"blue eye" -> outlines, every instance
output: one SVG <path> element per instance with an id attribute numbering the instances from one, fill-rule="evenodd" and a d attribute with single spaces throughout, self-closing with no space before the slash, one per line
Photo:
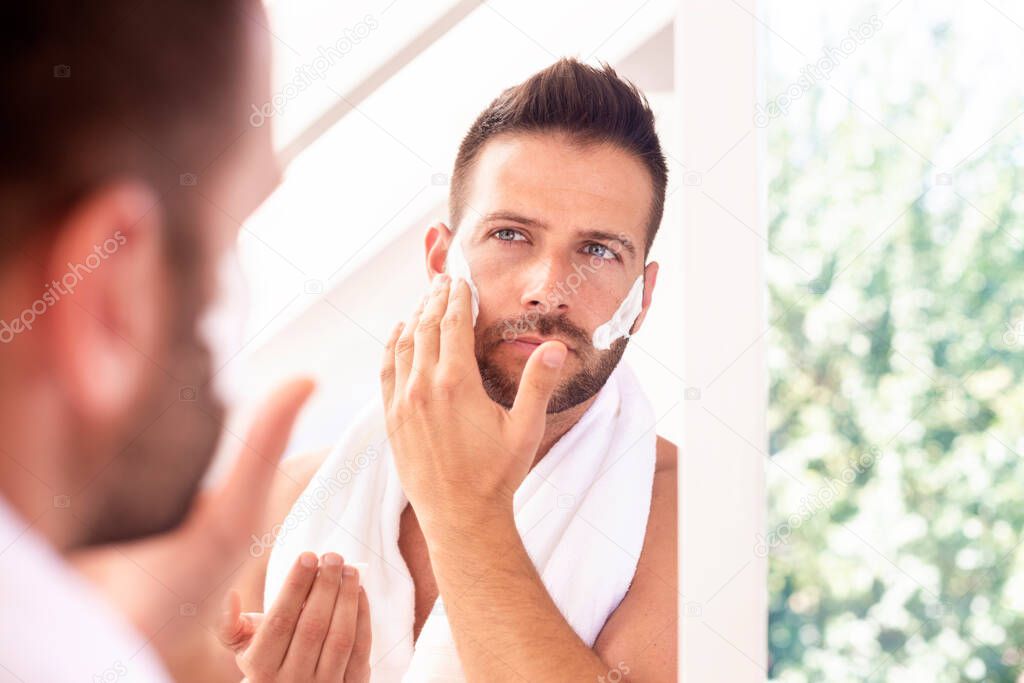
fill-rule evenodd
<path id="1" fill-rule="evenodd" d="M 525 236 L 519 231 L 511 229 L 502 229 L 495 232 L 494 235 L 499 240 L 508 242 L 525 240 Z"/>
<path id="2" fill-rule="evenodd" d="M 585 250 L 587 254 L 603 259 L 609 260 L 613 260 L 618 258 L 617 254 L 604 245 L 596 243 L 593 243 L 586 245 Z"/>

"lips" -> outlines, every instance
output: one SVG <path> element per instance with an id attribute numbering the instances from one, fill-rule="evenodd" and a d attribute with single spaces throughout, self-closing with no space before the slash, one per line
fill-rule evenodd
<path id="1" fill-rule="evenodd" d="M 528 348 L 532 349 L 548 341 L 560 341 L 570 351 L 574 350 L 572 346 L 563 339 L 553 338 L 545 338 L 529 335 L 520 335 L 508 341 L 510 343 L 520 345 L 524 348 Z"/>

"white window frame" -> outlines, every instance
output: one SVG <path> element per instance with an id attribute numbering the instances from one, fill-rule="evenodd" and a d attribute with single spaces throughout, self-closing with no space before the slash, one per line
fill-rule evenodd
<path id="1" fill-rule="evenodd" d="M 759 5 L 756 0 L 680 0 L 676 28 L 675 75 L 681 106 L 679 148 L 672 151 L 687 168 L 687 193 L 683 201 L 684 370 L 687 381 L 680 469 L 680 669 L 683 681 L 748 683 L 767 679 L 767 560 L 756 546 L 765 526 L 767 438 L 766 419 L 767 395 L 764 255 L 768 236 L 764 218 L 763 137 L 753 121 L 754 105 L 761 86 Z"/>

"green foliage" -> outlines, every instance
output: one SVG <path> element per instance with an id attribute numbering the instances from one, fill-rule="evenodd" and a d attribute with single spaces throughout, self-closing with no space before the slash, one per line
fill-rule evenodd
<path id="1" fill-rule="evenodd" d="M 776 681 L 1017 681 L 1024 668 L 1024 381 L 1024 238 L 1020 132 L 1024 117 L 999 131 L 1024 109 L 1024 86 L 1017 80 L 974 78 L 1001 48 L 973 22 L 951 20 L 951 6 L 907 3 L 827 80 L 816 85 L 767 128 L 769 168 L 770 405 L 769 528 L 788 525 L 787 541 L 770 544 L 770 676 Z M 864 5 L 837 19 L 835 3 L 800 4 L 801 11 L 816 16 L 821 30 L 802 42 L 837 45 L 849 28 L 888 8 Z M 798 75 L 778 57 L 791 48 L 769 33 L 769 95 L 783 91 Z M 767 22 L 779 35 L 798 36 L 792 8 L 770 6 Z M 818 51 L 796 60 L 805 64 L 821 55 Z"/>

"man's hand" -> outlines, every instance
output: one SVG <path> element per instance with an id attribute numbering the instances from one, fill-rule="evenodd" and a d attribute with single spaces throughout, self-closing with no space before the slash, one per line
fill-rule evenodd
<path id="1" fill-rule="evenodd" d="M 529 471 L 544 432 L 548 402 L 558 380 L 567 351 L 563 343 L 551 341 L 540 345 L 528 359 L 513 407 L 508 411 L 491 401 L 483 386 L 475 356 L 469 286 L 461 279 L 452 287 L 448 275 L 437 275 L 430 293 L 408 322 L 395 328 L 385 352 L 380 375 L 390 439 L 400 480 L 430 543 L 431 527 L 485 521 L 497 515 L 511 518 L 513 495 Z"/>
<path id="2" fill-rule="evenodd" d="M 252 535 L 261 523 L 270 485 L 298 414 L 314 387 L 310 380 L 295 380 L 278 389 L 263 406 L 227 481 L 215 491 L 197 500 L 185 521 L 178 528 L 158 536 L 85 550 L 73 555 L 70 559 L 130 620 L 156 650 L 177 680 L 220 680 L 233 674 L 236 668 L 214 639 L 221 585 L 242 565 Z"/>
<path id="3" fill-rule="evenodd" d="M 296 561 L 271 609 L 266 615 L 242 612 L 238 593 L 232 590 L 227 597 L 226 610 L 218 631 L 220 642 L 235 654 L 236 663 L 250 683 L 268 683 L 283 681 L 364 683 L 369 680 L 371 632 L 368 602 L 355 567 L 343 565 L 342 557 L 333 553 L 324 554 L 317 572 L 317 557 L 311 553 L 303 553 Z"/>

